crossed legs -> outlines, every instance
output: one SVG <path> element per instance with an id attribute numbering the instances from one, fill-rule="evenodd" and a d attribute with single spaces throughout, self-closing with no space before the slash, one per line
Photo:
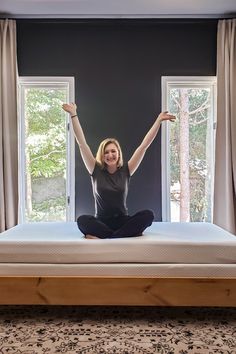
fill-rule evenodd
<path id="1" fill-rule="evenodd" d="M 84 234 L 86 238 L 102 238 L 100 239 L 111 238 L 134 237 L 142 235 L 143 231 L 153 223 L 154 217 L 154 213 L 150 210 L 144 210 L 138 212 L 132 216 L 123 216 L 120 220 L 116 218 L 105 221 L 90 215 L 84 215 L 80 216 L 77 220 L 77 224 L 80 231 Z"/>

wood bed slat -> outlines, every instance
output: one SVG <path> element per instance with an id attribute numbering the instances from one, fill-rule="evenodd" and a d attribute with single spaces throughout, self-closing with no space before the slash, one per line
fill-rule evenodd
<path id="1" fill-rule="evenodd" d="M 156 306 L 211 306 L 236 307 L 236 278 L 166 278 L 144 277 L 117 277 L 53 276 L 0 276 L 0 304 L 9 304 L 24 305 L 28 304 L 49 305 L 133 305 Z"/>

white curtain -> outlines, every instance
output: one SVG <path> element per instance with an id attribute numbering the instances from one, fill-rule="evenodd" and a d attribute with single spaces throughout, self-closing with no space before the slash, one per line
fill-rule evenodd
<path id="1" fill-rule="evenodd" d="M 17 76 L 18 78 L 17 65 L 16 38 L 16 25 L 15 21 L 6 19 L 7 20 L 0 20 L 0 232 L 1 232 L 17 224 L 18 214 L 18 169 L 17 124 Z"/>
<path id="2" fill-rule="evenodd" d="M 214 200 L 214 223 L 231 232 L 236 235 L 236 19 L 220 20 L 218 23 L 217 46 L 217 119 L 216 142 L 215 173 Z"/>

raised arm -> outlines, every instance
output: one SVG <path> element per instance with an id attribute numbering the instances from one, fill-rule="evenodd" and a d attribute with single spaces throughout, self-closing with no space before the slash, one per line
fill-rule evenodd
<path id="1" fill-rule="evenodd" d="M 148 132 L 144 138 L 142 142 L 135 151 L 134 153 L 128 162 L 128 164 L 130 175 L 134 175 L 133 174 L 136 170 L 140 164 L 144 156 L 147 149 L 153 141 L 155 138 L 159 130 L 162 121 L 173 121 L 177 118 L 173 115 L 167 113 L 169 112 L 164 112 L 160 113 L 153 125 Z"/>
<path id="2" fill-rule="evenodd" d="M 76 140 L 79 146 L 81 155 L 85 165 L 89 173 L 92 174 L 95 164 L 95 158 L 92 153 L 87 143 L 81 126 L 78 117 L 77 112 L 77 108 L 76 104 L 72 103 L 70 104 L 63 104 L 62 107 L 64 110 L 70 114 L 71 119 Z"/>

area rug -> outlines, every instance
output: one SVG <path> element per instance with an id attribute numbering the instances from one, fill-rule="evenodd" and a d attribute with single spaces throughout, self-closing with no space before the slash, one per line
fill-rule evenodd
<path id="1" fill-rule="evenodd" d="M 236 308 L 169 308 L 147 307 L 132 307 L 60 306 L 0 306 L 0 354 L 50 354 L 63 353 L 72 354 L 76 353 L 81 354 L 147 354 L 159 353 L 164 354 L 214 354 L 236 354 Z"/>

